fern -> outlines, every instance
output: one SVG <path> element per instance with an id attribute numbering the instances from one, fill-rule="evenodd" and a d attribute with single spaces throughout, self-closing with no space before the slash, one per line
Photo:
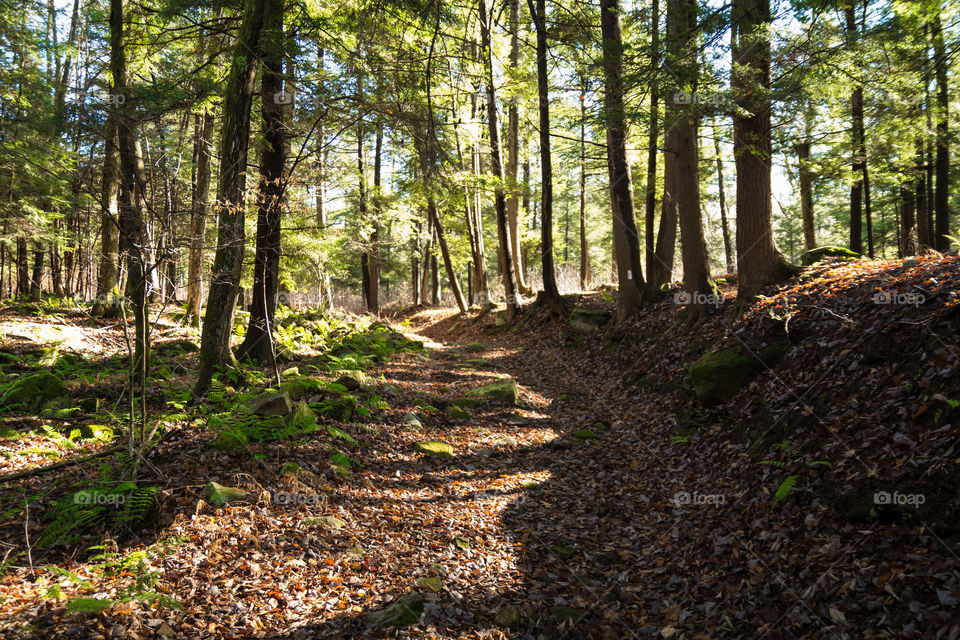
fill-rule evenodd
<path id="1" fill-rule="evenodd" d="M 795 475 L 790 475 L 782 481 L 775 493 L 771 507 L 771 511 L 788 496 L 795 486 L 799 476 Z"/>

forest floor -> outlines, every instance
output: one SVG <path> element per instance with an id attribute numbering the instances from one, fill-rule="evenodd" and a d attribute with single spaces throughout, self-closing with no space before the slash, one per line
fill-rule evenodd
<path id="1" fill-rule="evenodd" d="M 269 381 L 224 384 L 200 407 L 186 403 L 197 354 L 161 345 L 195 336 L 167 317 L 155 334 L 162 374 L 148 393 L 151 415 L 166 426 L 141 471 L 140 488 L 156 487 L 150 517 L 127 523 L 103 510 L 77 538 L 37 544 L 66 518 L 83 516 L 63 502 L 79 488 L 94 486 L 124 463 L 119 454 L 10 480 L 10 475 L 115 446 L 108 438 L 61 436 L 92 422 L 124 423 L 123 325 L 73 312 L 11 304 L 1 314 L 4 388 L 27 373 L 50 369 L 65 379 L 74 399 L 101 398 L 99 410 L 41 415 L 4 408 L 0 463 L 0 638 L 310 638 L 314 637 L 529 638 L 960 638 L 960 353 L 960 259 L 838 263 L 817 267 L 737 316 L 732 282 L 723 287 L 728 298 L 711 320 L 690 330 L 672 294 L 621 327 L 582 334 L 534 306 L 513 326 L 497 326 L 495 313 L 424 309 L 394 313 L 391 325 L 416 342 L 368 366 L 351 396 L 355 415 L 334 420 L 325 413 L 340 392 L 323 366 L 337 349 L 292 355 L 286 382 L 321 380 L 314 406 L 319 426 L 280 439 L 252 438 L 234 447 L 222 447 L 223 428 Z M 690 364 L 731 352 L 760 355 L 763 365 L 732 387 L 720 365 L 721 398 L 697 401 Z M 216 508 L 201 492 L 210 481 L 244 490 L 242 498 Z M 510 379 L 519 397 L 476 401 L 470 390 Z M 567 298 L 582 308 L 613 310 L 612 293 L 597 292 Z M 69 351 L 66 363 L 49 363 L 51 347 Z M 418 443 L 432 443 L 433 454 L 419 452 Z"/>

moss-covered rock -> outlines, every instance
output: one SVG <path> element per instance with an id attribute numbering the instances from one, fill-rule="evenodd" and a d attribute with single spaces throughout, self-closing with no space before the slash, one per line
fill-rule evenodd
<path id="1" fill-rule="evenodd" d="M 845 260 L 852 260 L 860 258 L 861 255 L 847 248 L 835 246 L 823 246 L 804 252 L 801 256 L 801 261 L 804 266 L 809 266 L 828 258 L 837 258 Z"/>
<path id="2" fill-rule="evenodd" d="M 250 401 L 250 408 L 254 414 L 264 416 L 284 416 L 290 414 L 292 410 L 292 406 L 290 396 L 286 391 L 271 393 L 266 393 Z"/>
<path id="3" fill-rule="evenodd" d="M 214 482 L 209 482 L 200 493 L 205 498 L 207 502 L 216 507 L 221 507 L 229 502 L 245 500 L 249 495 L 247 492 L 237 488 L 224 486 Z"/>
<path id="4" fill-rule="evenodd" d="M 367 383 L 369 379 L 362 371 L 345 371 L 337 378 L 336 383 L 341 385 L 351 391 L 359 389 L 363 385 Z"/>
<path id="5" fill-rule="evenodd" d="M 598 436 L 593 430 L 587 429 L 581 429 L 573 432 L 573 437 L 578 440 L 593 440 L 598 438 Z"/>
<path id="6" fill-rule="evenodd" d="M 775 365 L 783 356 L 786 350 L 786 345 L 771 345 L 761 351 L 758 358 L 751 354 L 745 352 L 741 346 L 735 345 L 718 351 L 706 353 L 690 366 L 690 376 L 694 386 L 696 395 L 702 404 L 709 406 L 728 400 L 767 368 Z"/>
<path id="7" fill-rule="evenodd" d="M 451 404 L 446 408 L 445 413 L 450 418 L 457 420 L 466 420 L 471 418 L 470 414 L 460 407 L 455 404 Z"/>
<path id="8" fill-rule="evenodd" d="M 423 425 L 419 418 L 412 412 L 406 412 L 403 417 L 403 421 L 406 426 L 409 430 L 419 431 L 423 429 Z"/>
<path id="9" fill-rule="evenodd" d="M 18 406 L 30 411 L 35 411 L 50 402 L 69 405 L 70 401 L 70 395 L 63 381 L 55 375 L 49 372 L 41 372 L 30 375 L 24 376 L 15 381 L 0 400 L 0 407 L 5 408 Z"/>
<path id="10" fill-rule="evenodd" d="M 499 382 L 489 383 L 468 392 L 468 396 L 493 399 L 510 404 L 516 404 L 519 399 L 518 391 L 514 381 L 509 379 Z"/>
<path id="11" fill-rule="evenodd" d="M 316 377 L 303 376 L 301 377 L 296 377 L 283 381 L 280 386 L 280 390 L 288 393 L 292 400 L 301 400 L 317 392 L 325 387 L 326 382 Z"/>
<path id="12" fill-rule="evenodd" d="M 609 311 L 578 308 L 574 308 L 568 319 L 568 323 L 573 330 L 582 333 L 593 333 L 604 327 L 610 320 L 612 315 Z"/>
<path id="13" fill-rule="evenodd" d="M 320 404 L 319 412 L 323 415 L 334 420 L 341 422 L 347 422 L 351 420 L 356 409 L 356 401 L 354 397 L 349 395 L 342 395 L 339 399 L 326 401 Z"/>
<path id="14" fill-rule="evenodd" d="M 414 447 L 416 451 L 433 456 L 441 458 L 453 458 L 455 450 L 452 445 L 438 441 L 430 441 L 426 442 L 417 442 Z"/>
<path id="15" fill-rule="evenodd" d="M 520 607 L 516 605 L 507 605 L 496 615 L 495 622 L 498 626 L 513 630 L 515 630 L 520 627 L 522 620 L 522 613 Z"/>
<path id="16" fill-rule="evenodd" d="M 463 409 L 472 409 L 478 407 L 482 403 L 482 399 L 477 397 L 460 397 L 452 400 L 452 404 Z"/>
<path id="17" fill-rule="evenodd" d="M 384 608 L 370 613 L 366 616 L 367 624 L 378 627 L 393 627 L 410 626 L 418 623 L 424 609 L 424 599 L 418 592 L 410 592 Z"/>

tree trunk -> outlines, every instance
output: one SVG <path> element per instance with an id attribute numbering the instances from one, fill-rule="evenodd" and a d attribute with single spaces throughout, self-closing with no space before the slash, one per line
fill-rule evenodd
<path id="1" fill-rule="evenodd" d="M 941 23 L 941 8 L 938 0 L 936 15 L 931 25 L 934 53 L 933 64 L 937 87 L 936 157 L 935 164 L 936 184 L 934 198 L 934 215 L 935 221 L 934 238 L 935 248 L 939 251 L 946 251 L 950 249 L 949 230 L 950 215 L 948 203 L 949 193 L 949 138 L 948 134 L 949 106 L 947 67 L 948 63 Z"/>
<path id="2" fill-rule="evenodd" d="M 370 240 L 370 251 L 368 265 L 369 282 L 368 303 L 368 310 L 375 314 L 379 314 L 379 245 L 381 210 L 381 181 L 383 130 L 382 122 L 378 122 L 375 143 L 373 195 L 373 230 Z"/>
<path id="3" fill-rule="evenodd" d="M 503 278 L 506 300 L 508 322 L 512 322 L 518 312 L 520 304 L 509 240 L 508 225 L 504 187 L 504 173 L 501 154 L 499 122 L 493 73 L 490 29 L 493 15 L 488 14 L 485 0 L 479 0 L 482 45 L 484 50 L 484 74 L 486 83 L 488 123 L 491 152 L 491 173 L 497 182 L 495 188 L 495 203 L 498 237 L 503 257 Z"/>
<path id="4" fill-rule="evenodd" d="M 850 101 L 851 115 L 851 138 L 853 181 L 850 192 L 850 231 L 849 248 L 859 254 L 863 254 L 862 229 L 862 223 L 863 164 L 865 160 L 865 139 L 863 126 L 863 88 L 859 84 L 853 88 Z M 845 7 L 846 27 L 846 39 L 848 51 L 857 46 L 858 32 L 855 11 L 855 0 L 850 0 L 850 4 Z"/>
<path id="5" fill-rule="evenodd" d="M 926 179 L 927 174 L 924 162 L 924 144 L 922 138 L 918 137 L 916 144 L 915 189 L 916 219 L 918 242 L 916 249 L 919 253 L 923 248 L 931 246 L 931 231 L 929 223 L 927 188 Z"/>
<path id="6" fill-rule="evenodd" d="M 901 213 L 901 257 L 912 256 L 917 254 L 916 240 L 915 217 L 915 206 L 914 191 L 911 185 L 900 185 Z"/>
<path id="7" fill-rule="evenodd" d="M 281 248 L 282 207 L 285 188 L 286 140 L 283 102 L 274 96 L 284 95 L 283 63 L 284 47 L 284 0 L 272 0 L 271 9 L 265 23 L 262 43 L 261 110 L 263 121 L 263 141 L 260 156 L 260 179 L 258 187 L 258 216 L 256 238 L 254 273 L 249 321 L 244 339 L 237 351 L 237 358 L 249 358 L 262 364 L 275 364 L 272 329 L 277 302 Z"/>
<path id="8" fill-rule="evenodd" d="M 245 210 L 244 191 L 250 129 L 250 110 L 255 88 L 255 81 L 260 52 L 260 43 L 265 20 L 271 9 L 271 0 L 246 0 L 243 20 L 235 47 L 225 93 L 220 154 L 221 162 L 217 190 L 218 244 L 211 275 L 211 284 L 204 316 L 200 355 L 200 369 L 194 389 L 195 394 L 200 395 L 207 390 L 215 367 L 235 361 L 229 344 L 232 331 L 245 245 Z"/>
<path id="9" fill-rule="evenodd" d="M 539 107 L 541 182 L 541 216 L 542 276 L 546 303 L 553 312 L 561 316 L 565 314 L 556 281 L 553 251 L 553 203 L 552 166 L 550 134 L 549 93 L 547 57 L 546 15 L 545 0 L 531 0 L 527 0 L 531 15 L 534 19 L 537 36 L 536 52 Z M 581 182 L 583 179 L 583 162 L 581 162 Z M 581 226 L 584 215 L 581 203 Z M 581 248 L 584 249 L 584 242 L 581 238 Z M 566 222 L 569 230 L 569 215 Z M 583 254 L 581 258 L 581 267 L 584 260 Z M 581 281 L 583 278 L 583 269 L 581 269 Z"/>
<path id="10" fill-rule="evenodd" d="M 613 233 L 619 284 L 618 317 L 621 321 L 637 312 L 642 301 L 645 284 L 641 267 L 638 236 L 635 222 L 632 182 L 626 155 L 626 123 L 624 107 L 623 68 L 623 49 L 619 0 L 601 0 L 601 27 L 603 43 L 603 61 L 605 85 L 604 106 L 606 121 L 608 166 L 613 222 Z"/>
<path id="11" fill-rule="evenodd" d="M 713 127 L 715 159 L 718 177 L 718 184 L 719 204 L 721 220 L 721 224 L 724 247 L 725 265 L 728 272 L 732 273 L 735 269 L 733 255 L 727 212 L 723 168 L 720 146 L 719 132 L 716 117 L 713 122 Z"/>
<path id="12" fill-rule="evenodd" d="M 191 209 L 186 310 L 187 321 L 191 326 L 199 328 L 202 308 L 202 273 L 206 223 L 211 177 L 211 155 L 213 119 L 207 108 L 195 116 L 194 163 L 194 171 L 193 188 L 191 196 Z"/>
<path id="13" fill-rule="evenodd" d="M 143 243 L 143 226 L 145 206 L 145 170 L 141 155 L 137 123 L 128 111 L 129 99 L 113 101 L 112 109 L 117 119 L 119 149 L 120 196 L 119 232 L 125 239 L 128 288 L 135 318 L 135 348 L 133 362 L 135 377 L 140 385 L 146 384 L 149 367 L 149 339 L 146 294 L 146 282 L 147 270 L 142 249 Z M 115 94 L 126 98 L 128 93 L 128 76 L 124 28 L 125 0 L 110 0 L 110 37 L 111 43 L 110 66 Z"/>
<path id="14" fill-rule="evenodd" d="M 30 284 L 29 271 L 27 242 L 26 238 L 22 236 L 17 236 L 17 255 L 16 259 L 17 271 L 17 294 L 24 297 L 30 294 Z"/>
<path id="15" fill-rule="evenodd" d="M 648 279 L 652 288 L 658 286 L 653 275 L 658 271 L 654 267 L 656 260 L 656 255 L 654 238 L 656 198 L 657 168 L 657 153 L 659 133 L 659 81 L 655 76 L 650 83 L 650 106 L 645 197 L 645 259 Z M 652 68 L 656 69 L 660 67 L 659 36 L 660 13 L 659 0 L 653 0 L 651 11 L 651 51 L 650 58 Z"/>
<path id="16" fill-rule="evenodd" d="M 786 279 L 794 271 L 775 247 L 771 222 L 771 104 L 769 96 L 770 76 L 770 41 L 768 35 L 758 38 L 758 32 L 766 34 L 771 19 L 769 0 L 735 0 L 732 11 L 732 44 L 734 70 L 731 80 L 733 94 L 739 108 L 734 118 L 734 152 L 737 170 L 736 220 L 737 228 L 738 304 L 741 308 L 751 303 L 762 287 Z"/>
<path id="17" fill-rule="evenodd" d="M 795 147 L 797 152 L 799 169 L 799 182 L 801 205 L 801 214 L 805 252 L 816 248 L 815 225 L 813 197 L 813 174 L 810 164 L 811 137 L 813 124 L 812 103 L 808 103 L 808 107 L 805 116 L 805 122 L 804 139 Z"/>
<path id="18" fill-rule="evenodd" d="M 40 302 L 42 295 L 42 284 L 45 252 L 41 244 L 37 243 L 34 250 L 33 266 L 30 281 L 30 296 L 34 302 Z"/>
<path id="19" fill-rule="evenodd" d="M 579 221 L 580 251 L 580 290 L 585 290 L 589 287 L 593 279 L 589 254 L 589 250 L 586 232 L 586 156 L 585 137 L 586 115 L 586 94 L 589 89 L 588 83 L 584 75 L 583 89 L 580 97 L 581 107 L 580 130 L 580 166 Z"/>
<path id="20" fill-rule="evenodd" d="M 665 169 L 664 174 L 669 191 L 663 198 L 670 201 L 676 209 L 680 227 L 684 286 L 687 296 L 688 324 L 691 325 L 705 318 L 719 301 L 717 288 L 710 276 L 709 264 L 701 216 L 699 190 L 699 169 L 696 104 L 673 101 L 666 108 L 664 148 Z M 685 49 L 695 36 L 696 20 L 696 0 L 668 0 L 667 27 L 667 65 L 673 69 L 680 84 L 678 90 L 696 91 L 698 70 L 696 60 L 685 62 Z"/>
<path id="21" fill-rule="evenodd" d="M 507 202 L 507 211 L 510 245 L 510 254 L 513 260 L 513 267 L 519 292 L 526 296 L 532 293 L 526 282 L 520 259 L 521 250 L 520 241 L 518 183 L 519 155 L 519 120 L 518 97 L 515 95 L 510 98 L 508 110 L 507 143 L 508 152 L 506 174 L 508 195 Z M 519 0 L 509 0 L 511 43 L 509 62 L 510 68 L 516 73 L 519 61 Z"/>

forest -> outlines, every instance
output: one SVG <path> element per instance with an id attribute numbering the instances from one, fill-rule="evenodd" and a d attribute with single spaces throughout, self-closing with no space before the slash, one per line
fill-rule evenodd
<path id="1" fill-rule="evenodd" d="M 215 0 L 0 0 L 0 638 L 356 638 L 960 638 L 960 238 L 957 229 L 960 8 L 942 0 L 501 0 Z"/>

